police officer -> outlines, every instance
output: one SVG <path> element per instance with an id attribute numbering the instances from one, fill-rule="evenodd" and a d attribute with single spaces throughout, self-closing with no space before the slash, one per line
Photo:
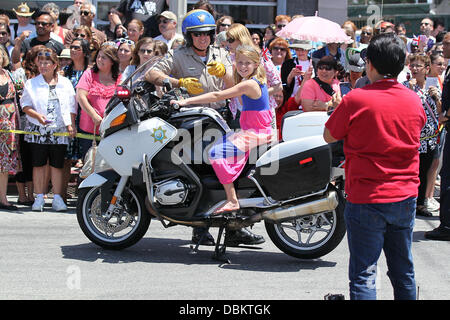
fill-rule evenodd
<path id="1" fill-rule="evenodd" d="M 182 23 L 182 30 L 186 41 L 186 45 L 170 53 L 146 74 L 146 80 L 156 85 L 162 86 L 164 82 L 168 82 L 174 87 L 185 87 L 190 95 L 197 95 L 206 92 L 221 90 L 224 86 L 229 87 L 234 86 L 232 71 L 232 66 L 225 50 L 210 45 L 214 43 L 215 27 L 215 20 L 209 12 L 202 10 L 194 10 L 187 13 Z M 217 109 L 225 105 L 225 101 L 210 105 L 211 108 Z"/>
<path id="2" fill-rule="evenodd" d="M 186 45 L 170 53 L 158 62 L 155 67 L 149 70 L 146 75 L 146 81 L 159 86 L 170 83 L 172 87 L 185 87 L 190 95 L 198 95 L 204 93 L 221 90 L 234 85 L 232 65 L 227 52 L 223 49 L 213 45 L 214 41 L 216 25 L 214 17 L 205 10 L 198 9 L 187 12 L 182 23 L 182 31 L 186 41 Z M 240 244 L 250 245 L 263 243 L 265 241 L 262 236 L 254 234 L 244 228 L 236 231 L 227 231 L 225 241 L 228 246 L 236 246 Z M 193 243 L 198 243 L 204 233 L 208 232 L 201 245 L 214 245 L 214 239 L 205 228 L 194 228 L 192 239 Z M 225 106 L 225 101 L 209 104 L 211 108 L 218 109 Z"/>

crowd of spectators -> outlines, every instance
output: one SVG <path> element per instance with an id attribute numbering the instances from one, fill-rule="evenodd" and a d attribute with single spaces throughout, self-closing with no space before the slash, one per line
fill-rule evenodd
<path id="1" fill-rule="evenodd" d="M 96 7 L 88 1 L 77 0 L 67 8 L 61 8 L 54 3 L 48 3 L 34 13 L 25 2 L 14 9 L 18 23 L 12 24 L 6 15 L 0 15 L 0 106 L 2 114 L 2 130 L 22 129 L 38 132 L 42 135 L 1 133 L 0 208 L 11 210 L 18 209 L 5 198 L 8 175 L 15 174 L 19 195 L 19 204 L 32 205 L 34 210 L 42 210 L 42 200 L 49 191 L 49 180 L 56 196 L 55 210 L 66 210 L 67 190 L 71 169 L 81 168 L 84 156 L 93 141 L 74 137 L 76 133 L 97 134 L 105 107 L 118 85 L 138 67 L 155 55 L 163 56 L 170 50 L 175 50 L 186 43 L 183 35 L 177 32 L 178 19 L 174 13 L 168 10 L 168 1 L 161 0 L 133 1 L 122 0 L 118 6 L 109 8 L 107 25 L 95 27 Z M 218 13 L 208 1 L 199 1 L 193 8 L 208 10 L 216 19 L 216 46 L 225 48 L 231 52 L 239 45 L 250 41 L 259 48 L 266 71 L 271 104 L 274 115 L 273 127 L 278 140 L 282 140 L 282 123 L 286 112 L 333 111 L 349 91 L 369 83 L 365 73 L 365 51 L 372 37 L 380 33 L 396 33 L 405 43 L 408 53 L 404 70 L 398 75 L 398 81 L 416 92 L 422 100 L 428 120 L 424 129 L 421 150 L 421 183 L 417 214 L 429 216 L 440 207 L 433 196 L 443 139 L 443 132 L 440 120 L 440 97 L 448 60 L 443 54 L 442 42 L 445 34 L 443 23 L 425 17 L 421 22 L 419 30 L 414 30 L 415 37 L 407 38 L 404 24 L 395 25 L 388 21 L 380 21 L 374 26 L 365 25 L 359 28 L 350 20 L 342 24 L 342 28 L 352 40 L 351 44 L 313 42 L 306 40 L 281 38 L 275 34 L 300 15 L 280 15 L 264 29 L 248 29 L 230 16 Z M 237 98 L 228 105 L 234 117 L 239 114 L 240 104 Z M 49 139 L 56 132 L 68 135 Z M 43 145 L 56 145 L 43 152 Z M 35 99 L 38 92 L 42 95 Z"/>

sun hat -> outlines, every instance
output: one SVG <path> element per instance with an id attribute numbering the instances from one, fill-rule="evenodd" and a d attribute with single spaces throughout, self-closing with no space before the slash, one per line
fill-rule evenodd
<path id="1" fill-rule="evenodd" d="M 13 10 L 16 14 L 17 16 L 30 17 L 34 14 L 35 11 L 31 12 L 30 13 L 30 9 L 26 3 L 21 3 L 17 8 L 17 10 L 13 8 Z"/>
<path id="2" fill-rule="evenodd" d="M 311 50 L 313 47 L 312 42 L 309 40 L 303 40 L 291 39 L 290 42 L 289 48 L 300 48 L 306 50 Z"/>
<path id="3" fill-rule="evenodd" d="M 71 59 L 70 50 L 71 49 L 66 49 L 68 48 L 62 50 L 60 56 L 59 54 L 58 58 L 62 58 Z"/>

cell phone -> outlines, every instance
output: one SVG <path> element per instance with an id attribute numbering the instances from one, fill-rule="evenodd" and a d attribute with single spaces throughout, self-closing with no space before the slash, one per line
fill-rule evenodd
<path id="1" fill-rule="evenodd" d="M 49 119 L 45 120 L 45 124 L 49 124 L 53 122 L 52 120 L 47 120 Z"/>
<path id="2" fill-rule="evenodd" d="M 300 65 L 296 65 L 296 68 L 300 71 L 302 71 L 302 66 Z"/>

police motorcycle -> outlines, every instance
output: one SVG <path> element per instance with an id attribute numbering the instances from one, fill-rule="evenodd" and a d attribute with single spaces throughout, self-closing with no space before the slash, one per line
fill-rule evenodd
<path id="1" fill-rule="evenodd" d="M 96 152 L 106 166 L 81 181 L 77 206 L 77 220 L 86 237 L 103 248 L 120 250 L 134 245 L 145 235 L 152 220 L 161 222 L 165 228 L 177 225 L 219 228 L 213 257 L 224 262 L 226 243 L 220 244 L 223 231 L 236 230 L 263 222 L 270 238 L 279 249 L 290 256 L 303 259 L 314 259 L 330 253 L 341 241 L 345 233 L 343 215 L 345 203 L 343 192 L 344 177 L 341 168 L 332 168 L 332 155 L 330 147 L 322 138 L 324 124 L 328 116 L 323 112 L 309 112 L 287 117 L 282 125 L 283 140 L 277 144 L 260 146 L 250 152 L 249 160 L 241 175 L 234 183 L 240 204 L 240 211 L 213 214 L 226 200 L 225 192 L 208 161 L 208 151 L 214 143 L 231 131 L 220 113 L 208 107 L 190 107 L 182 108 L 169 102 L 187 97 L 187 92 L 182 88 L 171 88 L 167 85 L 161 99 L 155 93 L 155 87 L 147 82 L 133 80 L 134 75 L 149 69 L 156 63 L 155 58 L 137 69 L 117 90 L 115 95 L 108 104 L 99 129 L 101 138 Z M 198 245 L 191 251 L 197 253 Z"/>

